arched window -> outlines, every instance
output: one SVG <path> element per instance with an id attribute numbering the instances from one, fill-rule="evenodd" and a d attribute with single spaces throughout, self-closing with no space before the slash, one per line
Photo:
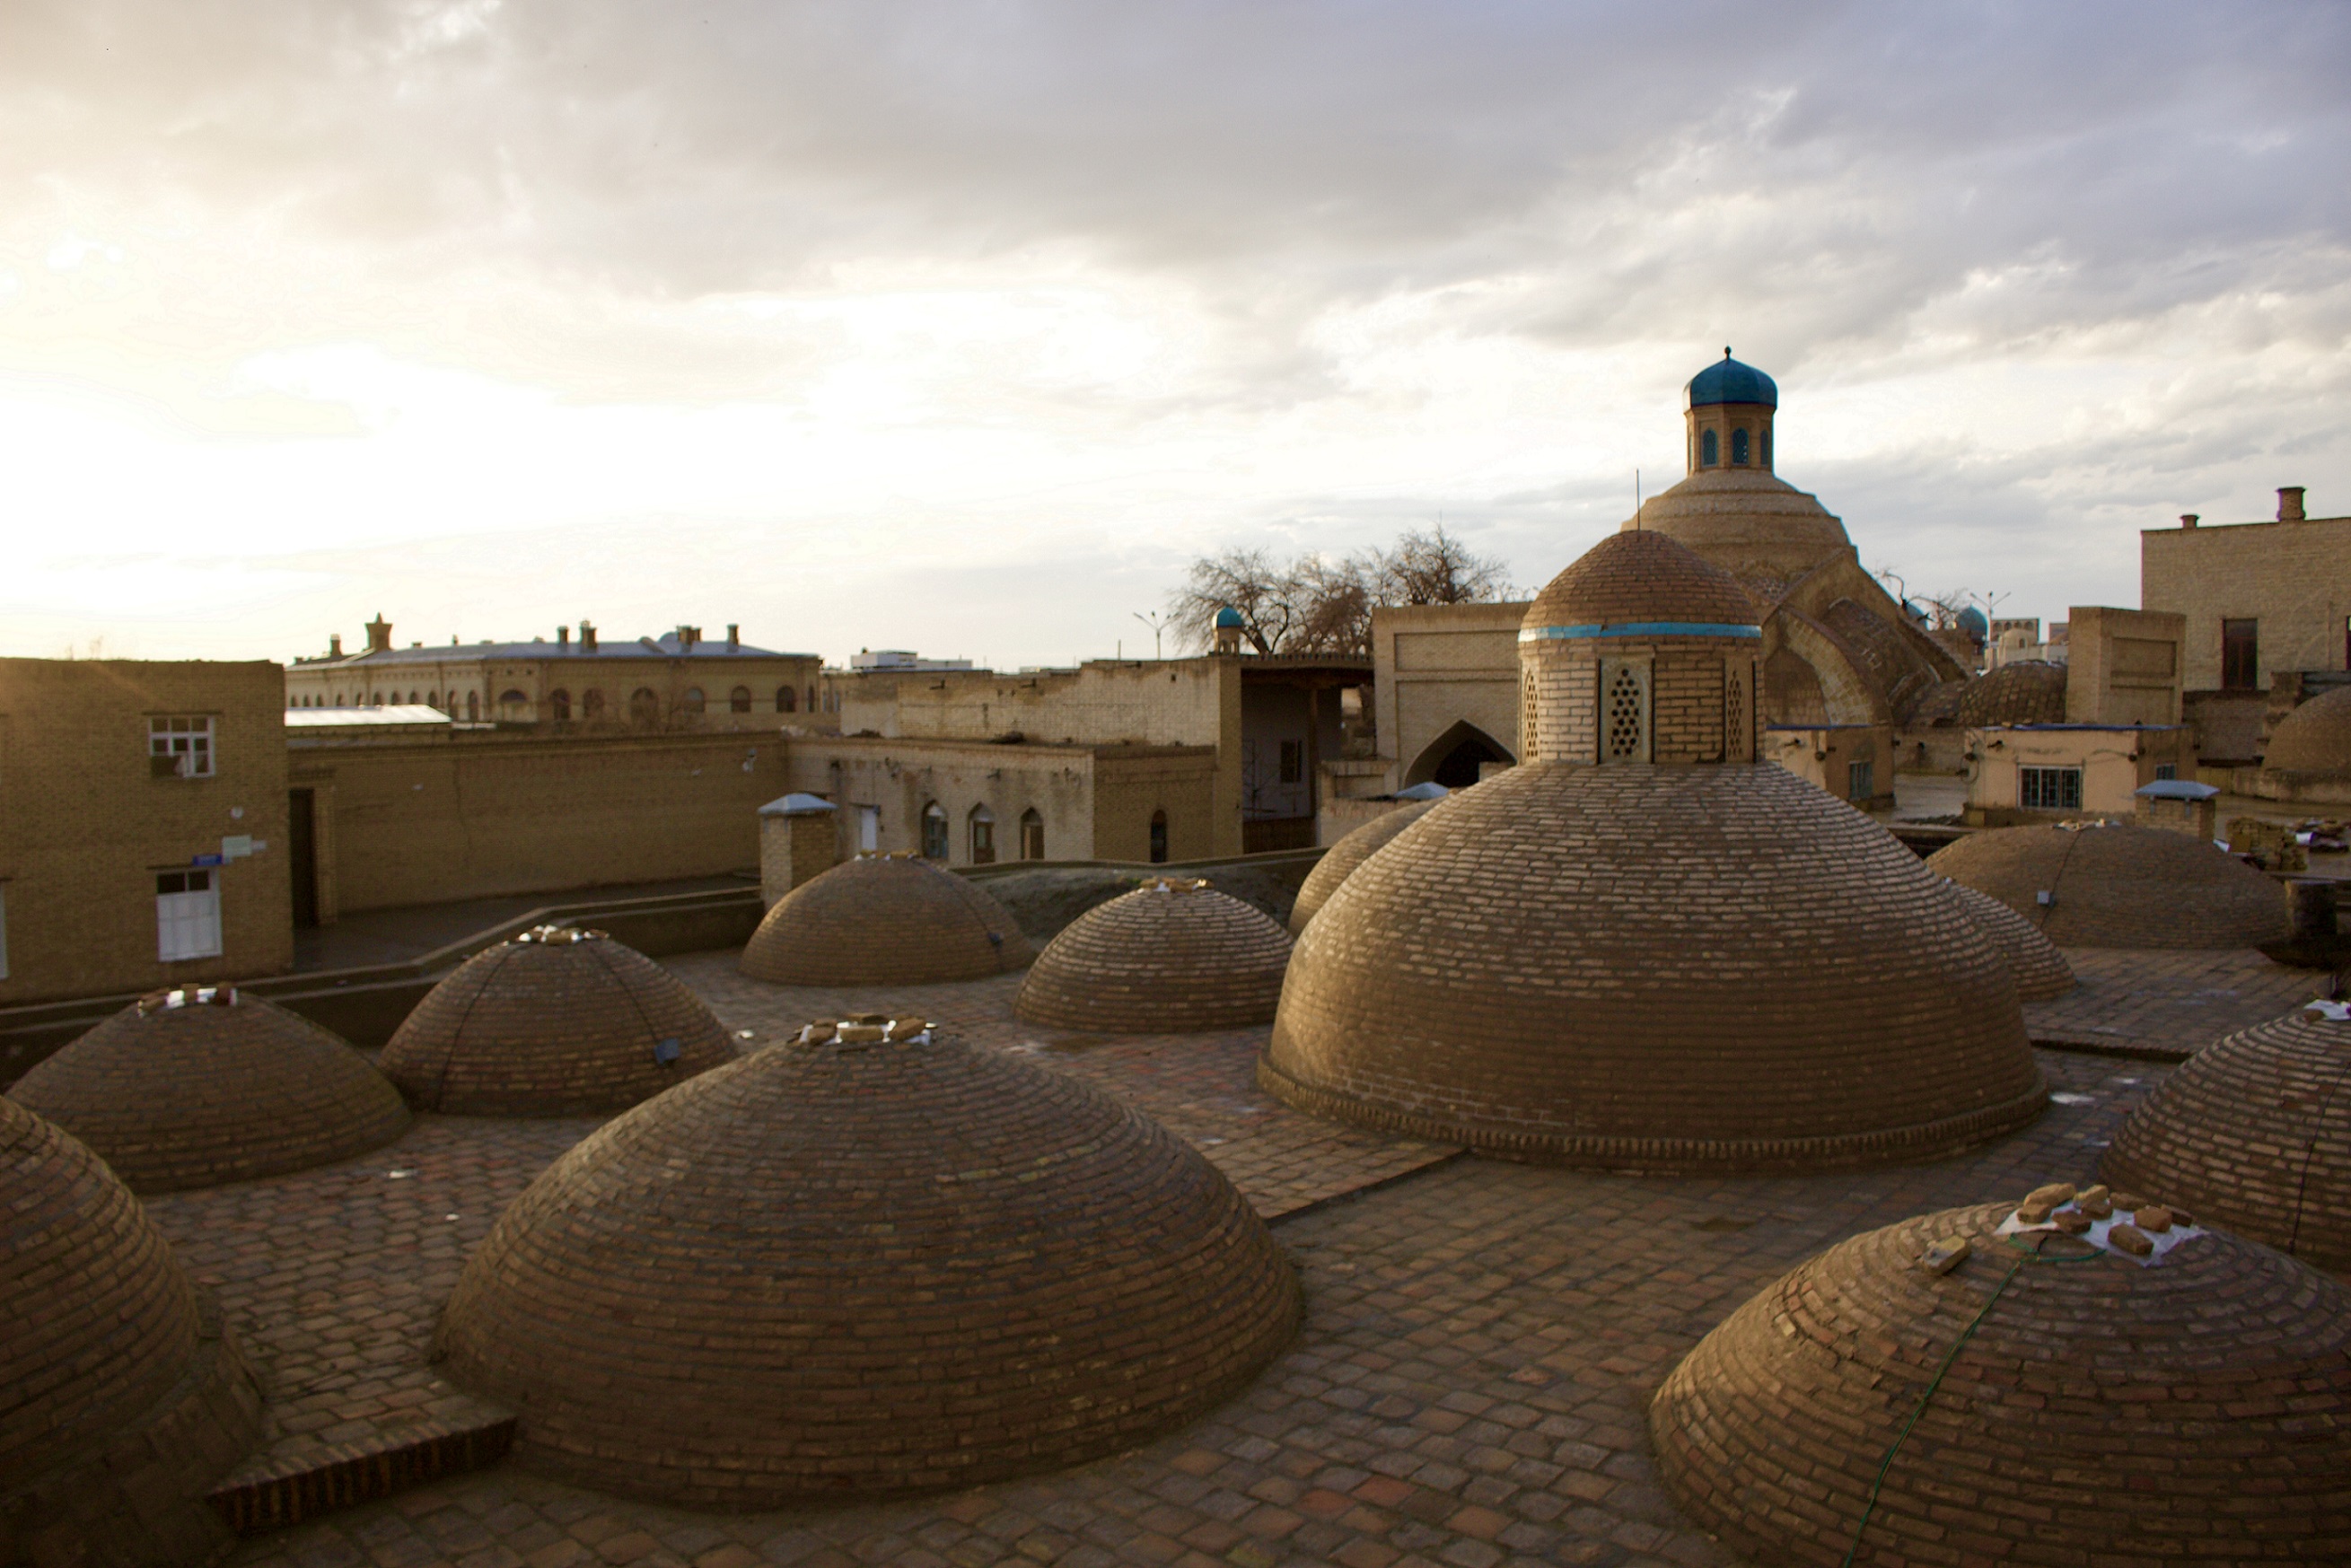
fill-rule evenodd
<path id="1" fill-rule="evenodd" d="M 371 694 L 369 706 L 381 707 L 383 704 L 382 695 L 380 691 Z"/>
<path id="2" fill-rule="evenodd" d="M 408 695 L 408 702 L 410 706 L 421 706 L 421 695 L 418 691 L 413 690 Z"/>
<path id="3" fill-rule="evenodd" d="M 1701 432 L 1699 446 L 1699 466 L 1711 467 L 1719 464 L 1718 434 L 1711 429 Z"/>
<path id="4" fill-rule="evenodd" d="M 571 716 L 571 702 L 568 689 L 559 688 L 549 694 L 549 706 L 551 717 L 558 722 L 568 722 Z"/>
<path id="5" fill-rule="evenodd" d="M 1734 429 L 1731 434 L 1731 461 L 1734 465 L 1748 465 L 1750 459 L 1750 433 L 1744 427 Z"/>
<path id="6" fill-rule="evenodd" d="M 751 712 L 752 699 L 750 690 L 747 687 L 738 685 L 732 690 L 729 696 L 729 711 L 737 714 L 747 714 Z"/>
<path id="7" fill-rule="evenodd" d="M 1155 810 L 1150 821 L 1149 832 L 1149 860 L 1151 863 L 1165 863 L 1168 858 L 1168 825 L 1167 815 L 1164 810 Z"/>
<path id="8" fill-rule="evenodd" d="M 1024 811 L 1019 821 L 1020 844 L 1020 859 L 1040 862 L 1046 858 L 1044 821 L 1040 812 L 1033 808 Z"/>
<path id="9" fill-rule="evenodd" d="M 640 687 L 632 693 L 629 701 L 629 718 L 632 723 L 640 726 L 651 726 L 658 723 L 660 716 L 659 699 L 650 688 Z"/>
<path id="10" fill-rule="evenodd" d="M 705 698 L 703 690 L 698 687 L 689 687 L 684 695 L 683 706 L 685 712 L 695 715 L 703 714 L 705 710 Z"/>
<path id="11" fill-rule="evenodd" d="M 477 722 L 479 718 L 479 693 L 468 691 L 465 697 L 466 718 L 470 722 Z"/>
<path id="12" fill-rule="evenodd" d="M 604 697 L 600 688 L 589 688 L 582 694 L 581 707 L 583 718 L 590 720 L 600 720 L 604 715 Z"/>
<path id="13" fill-rule="evenodd" d="M 777 713 L 792 713 L 797 711 L 797 693 L 794 687 L 787 685 L 778 688 L 775 697 L 776 708 Z"/>
<path id="14" fill-rule="evenodd" d="M 991 811 L 984 803 L 974 807 L 967 816 L 970 863 L 980 865 L 995 863 L 994 831 L 995 820 Z"/>
<path id="15" fill-rule="evenodd" d="M 509 688 L 499 695 L 498 703 L 501 708 L 518 711 L 529 706 L 529 699 L 527 694 L 520 690 Z"/>
<path id="16" fill-rule="evenodd" d="M 925 858 L 943 862 L 947 860 L 949 855 L 947 816 L 943 808 L 935 800 L 925 804 L 921 814 L 922 853 Z"/>

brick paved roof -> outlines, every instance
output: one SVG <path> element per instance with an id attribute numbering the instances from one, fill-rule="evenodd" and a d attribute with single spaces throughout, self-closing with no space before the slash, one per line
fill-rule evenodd
<path id="1" fill-rule="evenodd" d="M 2270 739 L 2263 759 L 2265 766 L 2279 769 L 2351 775 L 2351 685 L 2337 687 L 2296 706 L 2279 721 Z"/>
<path id="2" fill-rule="evenodd" d="M 11 1097 L 63 1127 L 95 1151 L 134 1192 L 155 1193 L 258 1178 L 342 1159 L 391 1141 L 405 1130 L 410 1117 L 398 1092 L 360 1053 L 323 1029 L 262 998 L 222 988 L 235 1003 L 164 1006 L 162 995 L 121 1010 L 31 1069 L 9 1092 Z"/>
<path id="3" fill-rule="evenodd" d="M 1296 1281 L 1262 1223 L 1215 1167 L 1159 1124 L 1069 1077 L 925 1034 L 910 1040 L 774 1046 L 685 1085 L 608 1124 L 559 1160 L 509 1208 L 469 1262 L 444 1316 L 435 1348 L 453 1377 L 522 1410 L 517 1453 L 568 1479 L 628 1495 L 726 1509 L 961 1485 L 1111 1454 L 1192 1419 L 1247 1383 L 1291 1336 L 1301 1310 Z"/>
<path id="4" fill-rule="evenodd" d="M 2016 661 L 1960 686 L 1954 716 L 1959 726 L 1969 727 L 2054 724 L 2065 722 L 2068 666 L 2039 661 Z"/>
<path id="5" fill-rule="evenodd" d="M 1760 609 L 1736 578 L 1662 533 L 1633 529 L 1608 536 L 1555 577 L 1534 600 L 1522 622 L 1525 629 L 1654 623 L 1753 625 L 1761 622 Z"/>
<path id="6" fill-rule="evenodd" d="M 2056 946 L 2023 917 L 1995 898 L 1960 883 L 1946 881 L 1947 886 L 2009 967 L 2021 1001 L 2045 1001 L 2073 992 L 2078 983 L 2073 970 Z"/>
<path id="7" fill-rule="evenodd" d="M 538 1116 L 617 1112 L 735 1058 L 730 1040 L 709 1009 L 672 976 L 634 950 L 599 933 L 527 934 L 477 954 L 434 988 L 402 1023 L 381 1054 L 381 1068 L 417 1108 L 461 1114 Z"/>
<path id="8" fill-rule="evenodd" d="M 2288 935 L 2283 894 L 2276 883 L 2201 840 L 2186 834 L 2125 824 L 2098 827 L 2024 826 L 1975 832 L 1939 850 L 1927 862 L 1930 868 L 2001 901 L 2060 946 L 2137 947 L 2252 947 Z M 2038 903 L 2043 892 L 2053 894 L 2053 904 Z"/>
<path id="9" fill-rule="evenodd" d="M 2351 1025 L 2300 1010 L 2231 1035 L 2195 1055 L 2135 1111 L 2118 1132 L 2100 1168 L 2110 1181 L 2182 1204 L 2199 1217 L 2332 1270 L 2351 1268 L 2351 1096 L 2341 1092 L 2351 1061 Z"/>
<path id="10" fill-rule="evenodd" d="M 1994 1237 L 2015 1200 L 1928 1215 L 1856 1237 L 1813 1258 L 1735 1311 L 1667 1377 L 1650 1410 L 1661 1478 L 1691 1519 L 1738 1553 L 1772 1563 L 1838 1564 L 1860 1534 L 1859 1563 L 2351 1561 L 2351 1516 L 2342 1506 L 2351 1441 L 2351 1289 L 2267 1248 L 2218 1231 L 2189 1239 L 2149 1267 L 2046 1231 L 2030 1253 Z M 1931 1243 L 1965 1238 L 1972 1253 L 1945 1275 L 1919 1266 Z M 1867 1496 L 1890 1450 L 1882 1490 L 1863 1530 Z"/>
<path id="11" fill-rule="evenodd" d="M 0 1171 L 5 1171 L 5 1202 L 0 1205 L 0 1537 L 10 1562 L 153 1563 L 213 1561 L 230 1542 L 225 1526 L 203 1500 L 204 1490 L 255 1443 L 261 1427 L 259 1393 L 211 1301 L 194 1289 L 141 1204 L 86 1145 L 15 1102 L 0 1097 Z"/>
<path id="12" fill-rule="evenodd" d="M 1437 802 L 1427 800 L 1400 806 L 1342 836 L 1310 871 L 1294 902 L 1288 926 L 1293 936 L 1302 933 L 1319 910 L 1353 870 Z"/>
<path id="13" fill-rule="evenodd" d="M 2044 1101 L 2011 977 L 1996 951 L 1937 878 L 1882 828 L 1775 766 L 1594 766 L 1529 763 L 1453 797 L 1349 876 L 1299 941 L 1263 1066 L 1266 1087 L 1301 1108 L 1523 1157 L 1642 1169 L 1810 1168 L 1918 1155 L 1978 1141 L 2032 1119 Z"/>
<path id="14" fill-rule="evenodd" d="M 777 984 L 823 986 L 924 984 L 968 979 L 1022 967 L 1034 953 L 1008 910 L 975 883 L 921 859 L 896 855 L 863 855 L 831 868 L 788 894 L 770 909 L 745 948 L 741 966 L 746 976 Z"/>
<path id="15" fill-rule="evenodd" d="M 1047 1027 L 1125 1033 L 1216 1030 L 1271 1020 L 1292 946 L 1290 934 L 1252 905 L 1211 888 L 1163 879 L 1087 911 L 1053 938 L 1024 977 L 1014 1009 L 1020 1019 Z"/>

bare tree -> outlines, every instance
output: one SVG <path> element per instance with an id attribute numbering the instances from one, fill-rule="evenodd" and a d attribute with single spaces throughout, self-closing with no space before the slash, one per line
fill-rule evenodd
<path id="1" fill-rule="evenodd" d="M 1214 645 L 1214 622 L 1218 611 L 1228 606 L 1242 617 L 1242 636 L 1261 654 L 1281 652 L 1303 617 L 1298 601 L 1300 587 L 1294 569 L 1278 566 L 1263 549 L 1234 549 L 1193 561 L 1184 586 L 1169 601 L 1168 630 L 1175 633 L 1178 645 L 1205 650 Z"/>
<path id="2" fill-rule="evenodd" d="M 1242 637 L 1259 653 L 1368 656 L 1372 611 L 1384 605 L 1485 602 L 1508 597 L 1510 589 L 1501 562 L 1475 555 L 1439 527 L 1431 532 L 1407 531 L 1391 549 L 1343 558 L 1309 553 L 1283 566 L 1262 549 L 1236 549 L 1196 559 L 1170 603 L 1168 626 L 1179 645 L 1201 651 L 1213 646 L 1215 616 L 1228 605 L 1242 617 Z"/>
<path id="3" fill-rule="evenodd" d="M 1374 593 L 1382 605 L 1414 605 L 1496 601 L 1510 593 L 1505 567 L 1499 559 L 1479 557 L 1446 533 L 1441 523 L 1432 532 L 1406 531 L 1392 549 L 1374 556 Z"/>

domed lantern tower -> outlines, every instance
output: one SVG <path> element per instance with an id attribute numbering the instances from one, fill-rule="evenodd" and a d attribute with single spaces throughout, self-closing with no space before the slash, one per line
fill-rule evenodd
<path id="1" fill-rule="evenodd" d="M 1770 376 L 1732 358 L 1727 346 L 1722 360 L 1697 375 L 1686 387 L 1686 419 L 1687 430 L 1687 473 L 1693 476 L 1704 470 L 1725 467 L 1772 472 L 1772 425 L 1777 405 L 1777 386 Z"/>

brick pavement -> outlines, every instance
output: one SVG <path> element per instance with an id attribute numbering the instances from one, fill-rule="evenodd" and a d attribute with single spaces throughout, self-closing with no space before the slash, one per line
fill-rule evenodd
<path id="1" fill-rule="evenodd" d="M 2325 973 L 2281 965 L 2251 949 L 2110 949 L 2074 947 L 2063 950 L 2082 985 L 2065 997 L 2024 1005 L 2028 1032 L 2036 1044 L 2068 1046 L 2177 1061 L 2233 1031 L 2284 1015 L 2324 990 Z"/>
<path id="2" fill-rule="evenodd" d="M 1767 1178 L 1621 1178 L 1467 1158 L 1290 1218 L 1276 1231 L 1305 1280 L 1310 1314 L 1301 1337 L 1253 1387 L 1184 1433 L 1090 1467 L 957 1493 L 833 1511 L 723 1517 L 619 1501 L 501 1465 L 244 1542 L 235 1562 L 289 1568 L 640 1564 L 748 1568 L 755 1564 L 1213 1563 L 1480 1568 L 1540 1563 L 1727 1565 L 1731 1559 L 1677 1517 L 1658 1490 L 1646 1448 L 1643 1416 L 1649 1391 L 1706 1330 L 1776 1274 L 1838 1239 L 1922 1211 L 2022 1192 L 2047 1177 L 2085 1180 L 2122 1114 L 2168 1070 L 2159 1065 L 2043 1052 L 2058 1099 L 2034 1126 L 1958 1159 L 1872 1173 Z M 1049 1059 L 1064 1067 L 1113 1061 L 1100 1050 Z M 422 1144 L 453 1124 L 432 1118 L 408 1142 Z"/>

